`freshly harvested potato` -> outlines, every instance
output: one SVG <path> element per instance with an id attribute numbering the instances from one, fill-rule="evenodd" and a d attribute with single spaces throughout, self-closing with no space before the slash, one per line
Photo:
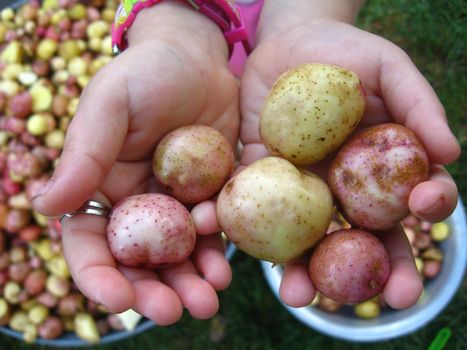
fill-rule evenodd
<path id="1" fill-rule="evenodd" d="M 309 165 L 322 159 L 340 146 L 357 126 L 363 114 L 365 106 L 365 100 L 359 78 L 355 73 L 340 67 L 316 63 L 300 65 L 286 72 L 276 81 L 268 95 L 260 117 L 260 135 L 263 142 L 272 155 L 284 158 L 296 165 Z"/>
<path id="2" fill-rule="evenodd" d="M 173 198 L 162 194 L 144 194 L 126 197 L 113 208 L 107 230 L 107 236 L 110 249 L 114 257 L 121 263 L 127 266 L 154 268 L 181 262 L 188 258 L 194 248 L 196 237 L 195 227 L 190 213 L 182 204 Z"/>
<path id="3" fill-rule="evenodd" d="M 217 200 L 217 217 L 221 227 L 229 239 L 241 250 L 254 257 L 276 263 L 283 263 L 295 258 L 312 246 L 325 235 L 332 216 L 332 195 L 326 183 L 317 176 L 309 172 L 300 170 L 286 160 L 276 157 L 266 157 L 253 163 L 230 180 L 222 189 Z"/>
<path id="4" fill-rule="evenodd" d="M 339 201 L 341 210 L 348 221 L 357 226 L 373 230 L 384 230 L 390 228 L 403 219 L 409 214 L 408 201 L 410 193 L 415 186 L 428 178 L 429 162 L 426 152 L 421 144 L 413 133 L 403 126 L 391 123 L 377 125 L 367 129 L 350 139 L 341 149 L 331 164 L 328 180 L 331 189 Z"/>
<path id="5" fill-rule="evenodd" d="M 384 246 L 375 236 L 365 231 L 356 229 L 341 229 L 328 235 L 316 245 L 309 264 L 309 271 L 313 284 L 320 293 L 336 301 L 346 304 L 354 304 L 370 299 L 382 291 L 389 277 L 390 267 L 388 256 Z"/>
<path id="6" fill-rule="evenodd" d="M 195 204 L 207 199 L 219 191 L 229 178 L 233 170 L 235 161 L 234 152 L 230 144 L 220 132 L 213 128 L 201 125 L 192 125 L 179 128 L 166 135 L 160 142 L 155 151 L 153 159 L 153 169 L 157 179 L 166 186 L 169 194 L 185 204 Z"/>
<path id="7" fill-rule="evenodd" d="M 354 308 L 355 315 L 359 317 L 360 318 L 366 319 L 370 319 L 375 318 L 379 316 L 381 312 L 381 307 L 378 302 L 378 300 L 371 299 L 364 302 L 356 304 Z"/>

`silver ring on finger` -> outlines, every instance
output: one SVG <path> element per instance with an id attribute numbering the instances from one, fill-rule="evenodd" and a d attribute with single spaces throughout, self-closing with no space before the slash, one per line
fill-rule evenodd
<path id="1" fill-rule="evenodd" d="M 88 200 L 78 209 L 68 213 L 63 214 L 60 218 L 60 223 L 65 218 L 71 218 L 79 214 L 88 214 L 102 217 L 106 219 L 109 219 L 111 211 L 111 208 L 107 207 L 103 204 L 94 200 Z"/>

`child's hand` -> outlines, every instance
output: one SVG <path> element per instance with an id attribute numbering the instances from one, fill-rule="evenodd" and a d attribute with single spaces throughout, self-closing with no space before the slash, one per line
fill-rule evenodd
<path id="1" fill-rule="evenodd" d="M 34 199 L 34 208 L 45 215 L 58 215 L 75 210 L 90 197 L 110 207 L 126 196 L 153 190 L 152 154 L 159 140 L 168 132 L 180 126 L 192 124 L 210 125 L 222 132 L 232 145 L 236 146 L 239 122 L 238 105 L 238 83 L 227 67 L 227 46 L 221 32 L 214 23 L 185 4 L 174 2 L 164 2 L 140 12 L 129 31 L 129 48 L 98 72 L 84 91 L 78 110 L 67 133 L 66 143 L 58 166 L 48 189 Z M 108 248 L 106 236 L 106 220 L 92 215 L 81 215 L 63 220 L 63 243 L 65 255 L 75 282 L 86 296 L 115 313 L 131 308 L 161 325 L 174 323 L 181 317 L 184 306 L 194 318 L 209 318 L 217 312 L 218 302 L 215 290 L 225 289 L 229 284 L 231 277 L 230 267 L 223 254 L 224 246 L 218 230 L 214 204 L 206 201 L 192 210 L 199 237 L 192 259 L 177 266 L 156 271 L 122 267 L 117 265 Z"/>
<path id="2" fill-rule="evenodd" d="M 361 79 L 367 95 L 366 111 L 360 127 L 392 121 L 403 124 L 417 134 L 426 149 L 432 164 L 430 180 L 417 185 L 410 195 L 409 204 L 411 212 L 430 221 L 442 220 L 452 212 L 457 203 L 457 191 L 455 183 L 441 165 L 454 161 L 460 153 L 459 145 L 448 127 L 444 110 L 433 90 L 404 52 L 393 44 L 379 37 L 338 21 L 323 19 L 299 20 L 300 13 L 276 16 L 270 14 L 274 10 L 271 5 L 262 16 L 257 46 L 248 61 L 241 83 L 241 140 L 244 145 L 241 163 L 246 165 L 268 154 L 259 137 L 259 114 L 269 90 L 280 75 L 294 66 L 308 62 L 317 62 L 338 65 L 356 72 Z M 407 308 L 417 301 L 423 287 L 419 274 L 416 269 L 410 247 L 402 229 L 398 228 L 380 235 L 390 255 L 392 273 L 383 293 L 386 302 L 394 308 Z M 280 296 L 285 303 L 297 307 L 308 305 L 316 293 L 307 272 L 308 259 L 304 258 L 287 265 L 280 289 Z M 329 163 L 328 158 L 309 169 L 325 177 Z M 294 23 L 288 27 L 283 19 L 276 25 L 275 18 L 294 18 Z"/>

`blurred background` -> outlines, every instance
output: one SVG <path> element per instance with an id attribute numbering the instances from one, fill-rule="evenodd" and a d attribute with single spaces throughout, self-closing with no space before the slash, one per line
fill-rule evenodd
<path id="1" fill-rule="evenodd" d="M 220 312 L 215 318 L 203 321 L 193 320 L 186 314 L 178 324 L 168 327 L 155 327 L 143 333 L 117 343 L 91 347 L 97 349 L 193 349 L 253 349 L 361 349 L 427 349 L 439 331 L 446 327 L 453 332 L 445 349 L 467 349 L 467 287 L 466 280 L 445 310 L 433 321 L 415 333 L 391 341 L 366 344 L 352 343 L 331 338 L 314 331 L 303 325 L 287 312 L 271 292 L 264 278 L 259 262 L 238 251 L 232 260 L 233 272 L 233 281 L 229 289 L 220 293 Z M 463 149 L 461 157 L 456 163 L 449 165 L 448 169 L 456 181 L 463 202 L 467 203 L 467 54 L 466 46 L 467 30 L 467 2 L 460 0 L 429 0 L 421 1 L 399 0 L 368 1 L 359 16 L 357 24 L 360 28 L 376 33 L 396 43 L 406 51 L 434 88 L 445 107 L 450 125 Z M 0 349 L 47 349 L 48 347 L 30 345 L 0 333 Z M 10 2 L 0 1 L 2 7 Z"/>

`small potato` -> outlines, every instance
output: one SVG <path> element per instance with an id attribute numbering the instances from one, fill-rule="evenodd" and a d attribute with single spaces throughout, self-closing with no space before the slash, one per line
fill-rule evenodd
<path id="1" fill-rule="evenodd" d="M 167 264 L 172 264 L 181 262 L 188 258 L 194 248 L 196 236 L 195 228 L 190 214 L 186 208 L 176 200 L 163 194 L 144 194 L 127 197 L 120 202 L 113 208 L 107 230 L 108 242 L 112 253 L 119 262 L 128 266 L 138 266 L 152 268 L 160 267 Z"/>
<path id="2" fill-rule="evenodd" d="M 284 158 L 296 165 L 309 165 L 322 159 L 340 146 L 351 133 L 359 122 L 363 114 L 365 106 L 365 100 L 359 78 L 355 73 L 340 67 L 329 65 L 315 63 L 300 65 L 286 72 L 276 81 L 268 95 L 260 116 L 260 135 L 263 142 L 271 154 Z"/>
<path id="3" fill-rule="evenodd" d="M 40 337 L 46 339 L 53 339 L 57 338 L 63 333 L 63 329 L 64 327 L 62 322 L 58 317 L 52 316 L 48 316 L 44 322 L 40 325 L 39 324 L 39 329 L 38 329 Z"/>
<path id="4" fill-rule="evenodd" d="M 371 127 L 356 135 L 343 146 L 331 164 L 328 179 L 331 189 L 339 201 L 341 210 L 348 221 L 357 226 L 373 230 L 384 230 L 390 228 L 402 220 L 409 214 L 408 201 L 410 193 L 415 186 L 428 178 L 429 162 L 426 152 L 421 144 L 412 132 L 403 126 L 391 123 Z"/>
<path id="5" fill-rule="evenodd" d="M 313 284 L 320 293 L 336 301 L 346 304 L 354 304 L 370 299 L 382 291 L 389 277 L 390 267 L 388 256 L 383 244 L 374 236 L 366 231 L 355 229 L 342 229 L 327 235 L 315 248 L 309 263 L 309 271 Z"/>
<path id="6" fill-rule="evenodd" d="M 12 97 L 10 101 L 10 108 L 12 116 L 16 118 L 24 119 L 28 117 L 32 112 L 32 107 L 33 101 L 31 95 L 27 90 L 23 92 L 18 94 Z"/>
<path id="7" fill-rule="evenodd" d="M 432 260 L 425 260 L 422 272 L 423 276 L 427 278 L 432 278 L 436 277 L 439 273 L 441 269 L 441 263 L 440 261 Z"/>
<path id="8" fill-rule="evenodd" d="M 179 128 L 165 136 L 158 145 L 155 151 L 153 159 L 153 168 L 156 178 L 167 187 L 169 194 L 185 204 L 195 204 L 208 199 L 220 190 L 232 173 L 235 159 L 232 147 L 222 134 L 214 128 L 200 125 L 193 125 Z"/>
<path id="9" fill-rule="evenodd" d="M 325 235 L 331 220 L 332 212 L 332 196 L 326 183 L 317 176 L 309 172 L 299 170 L 291 163 L 284 159 L 276 157 L 266 157 L 255 162 L 239 173 L 226 184 L 220 193 L 217 202 L 217 214 L 218 222 L 228 238 L 241 250 L 254 257 L 276 263 L 281 263 L 289 261 L 299 256 Z"/>
<path id="10" fill-rule="evenodd" d="M 343 304 L 337 301 L 335 301 L 321 294 L 317 294 L 319 295 L 318 306 L 321 309 L 328 312 L 333 313 L 337 312 L 338 310 L 342 308 Z"/>
<path id="11" fill-rule="evenodd" d="M 45 288 L 47 277 L 47 272 L 43 270 L 39 269 L 38 269 L 31 271 L 27 276 L 23 285 L 24 289 L 28 292 L 29 295 L 37 295 L 43 292 Z"/>
<path id="12" fill-rule="evenodd" d="M 355 305 L 354 310 L 355 314 L 360 318 L 369 319 L 375 318 L 379 316 L 381 312 L 381 308 L 377 300 L 376 300 L 371 299 L 364 302 Z"/>

